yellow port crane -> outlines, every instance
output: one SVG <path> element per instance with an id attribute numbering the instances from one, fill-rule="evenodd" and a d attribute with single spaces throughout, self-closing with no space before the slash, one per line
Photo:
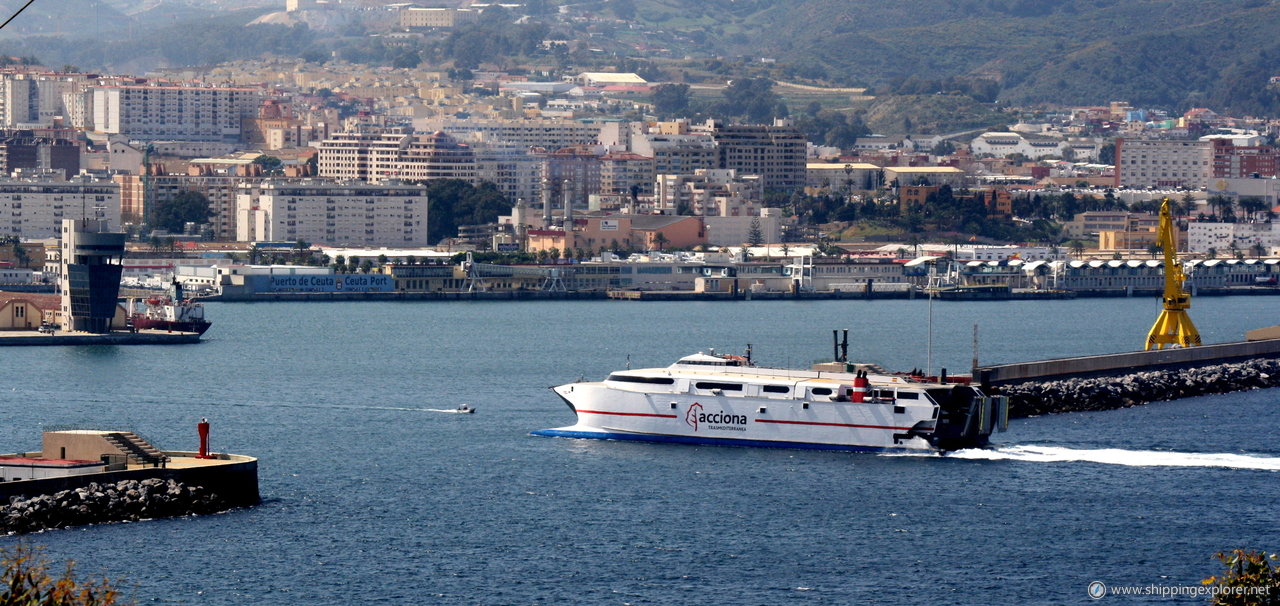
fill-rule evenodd
<path id="1" fill-rule="evenodd" d="M 1185 347 L 1201 345 L 1201 337 L 1186 311 L 1190 306 L 1190 294 L 1184 290 L 1184 282 L 1186 278 L 1176 254 L 1176 233 L 1170 205 L 1170 199 L 1166 197 L 1162 200 L 1157 238 L 1157 245 L 1162 249 L 1164 256 L 1164 271 L 1163 308 L 1147 337 L 1145 350 L 1162 349 L 1166 346 L 1176 346 Z"/>

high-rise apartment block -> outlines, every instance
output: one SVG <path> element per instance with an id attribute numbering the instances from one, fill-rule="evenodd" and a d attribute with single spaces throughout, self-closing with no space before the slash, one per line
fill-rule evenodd
<path id="1" fill-rule="evenodd" d="M 1171 188 L 1187 187 L 1198 188 L 1207 186 L 1212 172 L 1213 144 L 1209 141 L 1116 138 L 1116 157 L 1115 186 L 1134 188 L 1150 187 Z"/>
<path id="2" fill-rule="evenodd" d="M 369 127 L 335 134 L 319 144 L 318 167 L 319 176 L 347 180 L 356 180 L 375 183 L 390 179 L 415 181 L 448 178 L 475 181 L 476 163 L 471 147 L 459 143 L 452 137 L 442 132 L 415 134 L 408 129 L 400 127 L 381 128 Z"/>
<path id="3" fill-rule="evenodd" d="M 414 120 L 414 129 L 421 132 L 440 131 L 450 135 L 464 143 L 478 145 L 498 145 L 516 147 L 540 147 L 551 151 L 570 146 L 595 144 L 600 136 L 602 125 L 573 120 L 536 119 L 525 120 L 431 118 Z"/>
<path id="4" fill-rule="evenodd" d="M 105 222 L 109 227 L 116 228 L 120 225 L 120 209 L 119 186 L 112 181 L 80 176 L 67 180 L 59 174 L 42 173 L 12 178 L 0 179 L 0 234 L 16 236 L 22 239 L 53 238 L 59 237 L 64 219 L 89 219 Z"/>
<path id="5" fill-rule="evenodd" d="M 170 201 L 183 191 L 193 191 L 205 196 L 209 201 L 210 214 L 209 221 L 213 239 L 219 241 L 232 241 L 236 239 L 237 196 L 243 193 L 242 186 L 264 182 L 264 177 L 229 175 L 127 175 L 117 175 L 113 178 L 120 187 L 120 212 L 122 221 L 134 223 L 145 221 L 149 205 Z"/>
<path id="6" fill-rule="evenodd" d="M 424 187 L 390 183 L 374 185 L 324 182 L 317 180 L 273 181 L 256 184 L 244 184 L 237 198 L 237 240 L 242 241 L 264 241 L 293 242 L 299 240 L 327 245 L 348 246 L 418 247 L 428 245 L 428 198 Z"/>
<path id="7" fill-rule="evenodd" d="M 111 134 L 124 134 L 139 140 L 210 141 L 235 142 L 241 138 L 242 120 L 256 117 L 262 96 L 259 89 L 188 86 L 111 85 L 92 87 L 93 124 L 96 131 Z"/>
<path id="8" fill-rule="evenodd" d="M 716 143 L 718 154 L 718 169 L 736 170 L 740 174 L 760 175 L 765 189 L 796 189 L 804 186 L 806 178 L 806 160 L 807 140 L 799 130 L 784 120 L 778 120 L 772 125 L 744 124 L 729 124 L 714 120 L 709 120 L 703 125 L 696 126 L 694 130 L 709 133 Z"/>

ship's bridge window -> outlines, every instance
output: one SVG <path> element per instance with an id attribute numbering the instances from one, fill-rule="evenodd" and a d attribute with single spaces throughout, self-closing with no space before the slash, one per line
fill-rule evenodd
<path id="1" fill-rule="evenodd" d="M 814 395 L 818 395 L 823 396 L 830 395 L 833 393 L 832 389 L 823 387 L 811 388 L 811 393 Z"/>
<path id="2" fill-rule="evenodd" d="M 674 384 L 674 379 L 669 377 L 652 377 L 612 374 L 610 374 L 606 380 L 609 381 L 646 384 L 669 385 Z"/>
<path id="3" fill-rule="evenodd" d="M 743 384 L 702 381 L 695 384 L 696 389 L 704 389 L 706 390 L 719 389 L 723 391 L 742 391 L 743 387 Z"/>
<path id="4" fill-rule="evenodd" d="M 786 394 L 790 392 L 790 387 L 783 385 L 764 385 L 762 388 L 763 392 L 768 393 Z"/>
<path id="5" fill-rule="evenodd" d="M 907 399 L 914 400 L 919 399 L 919 394 L 916 392 L 912 392 L 900 391 L 896 393 L 896 399 Z M 893 397 L 894 393 L 889 392 L 887 397 Z"/>

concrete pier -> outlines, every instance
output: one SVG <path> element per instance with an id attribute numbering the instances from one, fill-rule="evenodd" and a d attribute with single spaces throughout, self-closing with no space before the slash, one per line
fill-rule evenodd
<path id="1" fill-rule="evenodd" d="M 215 494 L 231 506 L 250 506 L 260 503 L 256 458 L 232 454 L 218 454 L 212 459 L 198 459 L 195 452 L 177 451 L 163 451 L 169 459 L 163 467 L 129 464 L 126 469 L 39 479 L 0 482 L 0 502 L 16 496 L 34 496 L 82 488 L 92 483 L 106 484 L 129 480 L 145 480 L 149 479 L 172 480 L 188 485 L 200 486 Z M 22 457 L 24 453 L 1 456 Z"/>
<path id="2" fill-rule="evenodd" d="M 198 343 L 201 337 L 200 333 L 174 332 L 155 330 L 140 330 L 136 332 L 116 331 L 100 334 L 93 333 L 56 331 L 52 333 L 43 333 L 33 330 L 27 331 L 0 331 L 0 346 L 101 345 L 161 345 Z"/>
<path id="3" fill-rule="evenodd" d="M 1280 338 L 1182 348 L 1055 359 L 974 368 L 974 380 L 985 386 L 994 386 L 1072 378 L 1116 376 L 1130 374 L 1141 371 L 1195 368 L 1247 360 L 1280 358 Z"/>

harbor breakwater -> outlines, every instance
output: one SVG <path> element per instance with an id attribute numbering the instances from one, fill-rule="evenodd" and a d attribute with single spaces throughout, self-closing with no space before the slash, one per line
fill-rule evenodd
<path id="1" fill-rule="evenodd" d="M 998 391 L 1010 399 L 1010 417 L 1026 417 L 1054 413 L 1119 409 L 1152 402 L 1265 388 L 1280 387 L 1280 359 L 1258 359 L 1210 365 L 1193 368 L 1150 370 L 1110 377 L 1068 378 L 1059 380 L 1035 381 L 999 386 Z"/>
<path id="2" fill-rule="evenodd" d="M 0 507 L 0 533 L 17 534 L 82 525 L 214 513 L 233 508 L 233 504 L 201 486 L 195 486 L 168 479 L 151 478 L 142 480 L 125 480 L 114 483 L 91 483 L 83 487 L 29 497 L 12 497 L 8 505 Z"/>

